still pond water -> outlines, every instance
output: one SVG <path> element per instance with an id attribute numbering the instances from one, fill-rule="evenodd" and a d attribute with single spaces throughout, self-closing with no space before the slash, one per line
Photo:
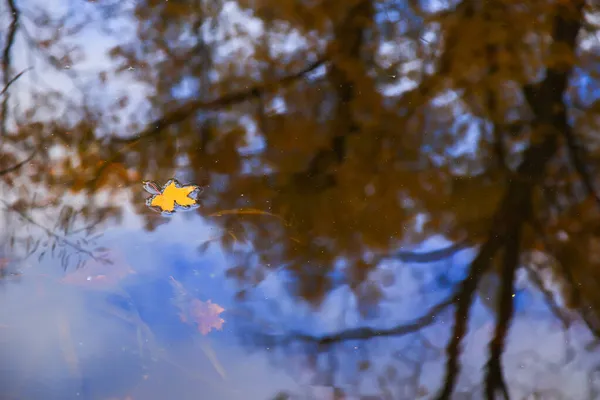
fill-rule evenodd
<path id="1" fill-rule="evenodd" d="M 259 1 L 56 1 L 0 1 L 0 41 L 3 45 L 1 99 L 8 104 L 0 140 L 0 271 L 0 400 L 215 400 L 328 399 L 397 400 L 434 399 L 445 379 L 459 366 L 453 399 L 483 399 L 490 345 L 498 317 L 500 281 L 511 283 L 502 269 L 489 269 L 466 304 L 472 308 L 462 346 L 451 347 L 455 322 L 466 320 L 465 312 L 454 314 L 462 296 L 455 296 L 492 220 L 509 177 L 463 172 L 485 170 L 489 163 L 486 128 L 497 125 L 468 109 L 469 102 L 490 105 L 488 83 L 500 80 L 501 92 L 533 74 L 537 82 L 547 58 L 541 46 L 568 48 L 564 36 L 576 26 L 562 15 L 579 15 L 571 2 L 487 2 L 449 12 L 456 2 L 426 1 L 285 2 Z M 563 305 L 562 291 L 521 268 L 504 303 L 516 306 L 501 359 L 504 376 L 514 399 L 600 399 L 599 346 L 576 313 Z M 572 72 L 569 48 L 557 58 L 565 71 L 551 71 L 540 93 L 557 94 L 550 77 L 561 82 L 571 79 L 570 97 L 584 91 L 575 116 L 587 105 L 597 113 L 597 13 L 589 16 L 578 52 L 585 52 Z M 145 205 L 151 192 L 173 178 L 202 187 L 197 208 L 163 216 Z M 520 123 L 533 126 L 573 105 L 545 109 L 544 96 L 532 96 L 530 108 L 520 93 L 509 101 L 507 115 L 526 115 Z M 572 168 L 559 164 L 569 157 L 561 155 L 547 176 L 554 190 L 572 191 Z M 478 39 L 488 36 L 508 43 L 496 58 L 509 67 L 485 66 L 480 54 L 494 55 L 493 46 Z M 436 70 L 440 48 L 456 41 L 440 77 L 422 71 Z M 508 155 L 518 158 L 526 142 L 510 131 Z M 568 267 L 590 277 L 597 267 L 579 260 Z M 448 40 L 443 29 L 465 28 L 467 39 Z M 579 207 L 562 217 L 572 226 L 581 221 Z M 558 211 L 574 194 L 555 194 Z M 99 188 L 97 203 L 82 194 L 89 187 Z M 476 239 L 466 245 L 453 242 L 470 234 Z M 121 219 L 103 209 L 107 205 L 120 209 Z M 514 45 L 533 37 L 526 51 Z M 35 197 L 57 201 L 33 206 Z M 564 319 L 548 305 L 556 304 L 567 315 Z M 529 24 L 544 13 L 543 24 Z M 458 362 L 446 365 L 448 352 Z M 564 27 L 551 30 L 549 20 Z M 577 250 L 577 235 L 568 243 Z"/>
<path id="2" fill-rule="evenodd" d="M 2 258 L 7 272 L 0 294 L 4 305 L 0 311 L 2 365 L 2 399 L 191 399 L 215 400 L 291 398 L 306 399 L 333 399 L 344 391 L 348 398 L 381 399 L 429 398 L 442 381 L 444 347 L 453 315 L 441 311 L 434 325 L 403 334 L 386 336 L 385 329 L 410 323 L 449 294 L 448 286 L 431 279 L 449 267 L 447 261 L 425 265 L 382 261 L 380 268 L 386 274 L 374 275 L 374 280 L 389 281 L 377 313 L 363 319 L 351 291 L 341 283 L 316 310 L 294 295 L 295 279 L 275 269 L 241 299 L 237 281 L 228 276 L 228 252 L 216 244 L 200 252 L 198 248 L 223 232 L 196 214 L 181 212 L 164 217 L 168 222 L 149 233 L 138 217 L 129 209 L 120 224 L 105 228 L 93 242 L 112 263 L 90 260 L 78 269 L 63 270 L 59 257 L 17 259 L 7 250 Z M 527 388 L 533 382 L 552 393 L 553 377 L 560 375 L 571 394 L 583 389 L 589 360 L 580 356 L 561 367 L 574 347 L 587 341 L 585 333 L 576 331 L 567 336 L 543 304 L 543 298 L 524 282 L 516 295 L 517 317 L 512 329 L 506 359 L 507 375 Z M 478 300 L 464 351 L 465 392 L 475 391 L 467 383 L 478 382 L 494 315 Z M 454 279 L 459 279 L 471 255 L 469 249 L 454 256 Z M 352 328 L 373 327 L 375 333 L 354 341 Z M 442 238 L 428 240 L 419 251 L 449 246 Z M 319 345 L 319 338 L 345 331 L 348 338 Z M 55 251 L 72 246 L 83 246 L 83 241 L 58 241 Z M 343 282 L 342 263 L 332 277 Z"/>

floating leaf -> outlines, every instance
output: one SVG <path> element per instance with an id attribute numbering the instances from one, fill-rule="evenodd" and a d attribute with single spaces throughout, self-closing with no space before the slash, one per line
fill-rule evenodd
<path id="1" fill-rule="evenodd" d="M 195 198 L 189 197 L 195 193 L 196 194 L 200 191 L 200 187 L 193 185 L 182 185 L 175 179 L 171 179 L 167 183 L 160 191 L 157 185 L 153 182 L 147 181 L 143 182 L 144 189 L 154 195 L 146 200 L 146 204 L 150 207 L 166 214 L 170 214 L 179 209 L 189 210 L 187 209 L 195 208 L 198 204 Z"/>

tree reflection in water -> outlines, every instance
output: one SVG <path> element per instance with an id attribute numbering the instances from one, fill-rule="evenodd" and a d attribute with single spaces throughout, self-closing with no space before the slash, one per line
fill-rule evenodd
<path id="1" fill-rule="evenodd" d="M 158 234 L 167 242 L 165 227 L 176 222 L 146 208 L 142 180 L 162 182 L 175 178 L 205 187 L 196 214 L 190 214 L 179 242 L 206 251 L 223 250 L 229 283 L 238 291 L 225 319 L 253 348 L 267 349 L 280 366 L 290 367 L 301 388 L 327 387 L 335 397 L 367 395 L 379 398 L 460 398 L 595 397 L 596 343 L 599 336 L 598 210 L 596 121 L 597 5 L 584 0 L 560 1 L 416 2 L 361 0 L 324 2 L 164 1 L 63 3 L 64 10 L 41 3 L 3 0 L 0 129 L 0 193 L 7 218 L 3 231 L 12 263 L 1 270 L 13 282 L 22 273 L 17 302 L 11 298 L 6 317 L 20 323 L 17 307 L 43 308 L 48 324 L 59 324 L 46 343 L 60 343 L 64 366 L 80 385 L 99 371 L 76 371 L 65 316 L 110 304 L 110 320 L 137 352 L 132 363 L 144 364 L 159 327 L 144 319 L 153 313 L 185 331 L 178 343 L 197 343 L 197 326 L 186 326 L 172 303 L 171 270 L 159 276 L 111 273 L 85 276 L 84 285 L 105 282 L 110 290 L 97 294 L 70 286 L 59 268 L 40 269 L 44 262 L 62 266 L 68 275 L 92 262 L 107 261 L 109 250 L 94 244 L 94 235 L 142 219 L 139 236 Z M 425 241 L 442 237 L 447 246 L 412 251 Z M 190 291 L 195 278 L 184 272 L 174 278 Z M 37 299 L 35 281 L 44 287 L 53 301 Z M 202 238 L 198 233 L 207 224 L 220 233 Z M 144 285 L 156 285 L 157 296 L 146 294 Z"/>

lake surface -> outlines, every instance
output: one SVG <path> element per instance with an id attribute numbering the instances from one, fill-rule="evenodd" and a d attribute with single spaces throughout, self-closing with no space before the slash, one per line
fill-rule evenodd
<path id="1" fill-rule="evenodd" d="M 600 399 L 600 199 L 598 127 L 600 9 L 590 1 L 496 2 L 335 0 L 325 1 L 83 1 L 0 0 L 0 400 L 308 400 Z"/>
<path id="2" fill-rule="evenodd" d="M 335 388 L 364 395 L 346 398 L 380 398 L 383 388 L 391 398 L 428 397 L 440 383 L 443 370 L 443 353 L 453 315 L 444 311 L 437 315 L 435 324 L 406 335 L 382 333 L 397 324 L 409 324 L 450 293 L 446 284 L 434 279 L 437 272 L 447 268 L 447 262 L 413 266 L 392 261 L 381 263 L 381 284 L 386 283 L 385 297 L 368 318 L 361 317 L 351 292 L 342 285 L 328 295 L 321 307 L 315 309 L 294 295 L 295 279 L 275 270 L 242 299 L 237 296 L 239 284 L 228 275 L 228 252 L 216 245 L 201 253 L 197 247 L 219 232 L 199 216 L 183 212 L 167 218 L 169 222 L 148 233 L 132 213 L 121 224 L 106 228 L 96 245 L 104 247 L 113 264 L 90 261 L 79 269 L 64 272 L 57 257 L 39 261 L 34 257 L 14 261 L 8 251 L 5 256 L 19 275 L 6 277 L 0 292 L 4 306 L 0 312 L 3 391 L 5 398 L 26 399 L 272 399 L 280 392 L 304 398 L 335 398 Z M 516 301 L 518 314 L 510 335 L 506 361 L 510 377 L 526 386 L 533 380 L 551 390 L 558 375 L 571 394 L 579 391 L 588 379 L 584 367 L 591 362 L 577 347 L 590 340 L 580 328 L 565 333 L 544 304 L 543 299 L 524 279 Z M 463 356 L 469 379 L 477 380 L 492 328 L 493 315 L 482 301 L 477 302 Z M 214 322 L 209 313 L 186 319 L 183 315 L 195 299 L 218 305 L 224 310 L 215 317 L 224 320 L 219 329 L 211 327 Z M 451 279 L 461 279 L 460 266 L 469 263 L 469 250 L 456 254 Z M 319 337 L 345 331 L 348 339 L 319 344 Z M 372 327 L 375 332 L 355 339 L 347 331 L 359 327 Z M 427 241 L 423 248 L 440 248 L 449 244 L 440 239 Z M 402 388 L 390 382 L 401 378 L 407 382 Z M 208 330 L 201 332 L 202 318 L 208 319 L 204 323 Z M 310 337 L 290 336 L 296 332 Z"/>

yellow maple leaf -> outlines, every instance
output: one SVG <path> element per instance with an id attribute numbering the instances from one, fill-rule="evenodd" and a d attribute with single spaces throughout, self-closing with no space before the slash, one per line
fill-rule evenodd
<path id="1" fill-rule="evenodd" d="M 153 182 L 147 181 L 143 181 L 144 189 L 154 195 L 146 200 L 147 207 L 148 206 L 170 215 L 178 209 L 191 209 L 198 205 L 197 200 L 190 195 L 199 192 L 200 187 L 193 185 L 182 185 L 175 179 L 171 179 L 161 189 Z"/>

